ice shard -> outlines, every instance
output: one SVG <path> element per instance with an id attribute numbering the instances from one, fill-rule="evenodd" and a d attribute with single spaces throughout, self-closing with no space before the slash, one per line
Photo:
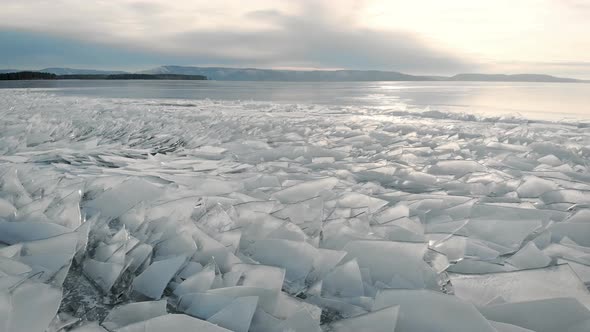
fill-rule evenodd
<path id="1" fill-rule="evenodd" d="M 158 261 L 153 263 L 144 271 L 133 280 L 133 290 L 146 296 L 153 299 L 160 299 L 165 289 L 170 281 L 186 261 L 186 257 L 182 256 L 180 256 Z"/>

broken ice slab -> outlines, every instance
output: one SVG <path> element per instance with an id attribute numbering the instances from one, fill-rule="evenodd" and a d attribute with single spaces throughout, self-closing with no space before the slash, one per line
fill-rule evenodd
<path id="1" fill-rule="evenodd" d="M 168 314 L 166 309 L 167 303 L 164 299 L 160 301 L 154 301 L 138 302 L 126 304 L 113 308 L 109 313 L 107 317 L 103 320 L 102 325 L 109 330 L 113 330 L 135 323 L 147 320 L 153 318 Z"/>
<path id="2" fill-rule="evenodd" d="M 86 275 L 96 284 L 97 284 L 104 293 L 108 294 L 115 283 L 119 278 L 124 269 L 124 265 L 115 263 L 103 262 L 88 258 L 83 263 L 83 270 Z"/>
<path id="3" fill-rule="evenodd" d="M 234 297 L 207 293 L 189 293 L 179 298 L 178 309 L 192 316 L 202 319 L 208 319 L 228 305 L 232 303 L 235 299 Z"/>
<path id="4" fill-rule="evenodd" d="M 338 250 L 342 250 L 349 242 L 356 240 L 377 240 L 381 238 L 375 234 L 371 234 L 370 228 L 366 227 L 366 229 L 359 229 L 359 227 L 353 227 L 348 220 L 334 220 L 324 225 L 320 246 L 323 248 Z"/>
<path id="5" fill-rule="evenodd" d="M 163 331 L 170 332 L 185 332 L 189 331 L 210 332 L 226 332 L 231 331 L 211 323 L 186 315 L 180 314 L 168 314 L 129 325 L 115 330 L 115 332 L 159 332 Z"/>
<path id="6" fill-rule="evenodd" d="M 279 210 L 272 213 L 273 216 L 283 219 L 287 219 L 296 224 L 302 224 L 307 222 L 318 223 L 323 220 L 324 212 L 324 200 L 320 197 L 319 197 L 297 203 L 289 204 Z"/>
<path id="7" fill-rule="evenodd" d="M 57 313 L 62 299 L 62 291 L 47 284 L 25 281 L 18 281 L 7 287 L 0 281 L 0 331 L 13 332 L 42 332 L 47 329 Z M 0 279 L 9 279 L 0 277 Z"/>
<path id="8" fill-rule="evenodd" d="M 124 241 L 118 242 L 110 244 L 103 243 L 99 243 L 95 249 L 93 258 L 99 261 L 104 262 L 110 262 L 124 264 L 126 250 L 125 245 L 126 240 Z"/>
<path id="9" fill-rule="evenodd" d="M 491 325 L 472 304 L 466 302 L 454 296 L 428 290 L 380 290 L 376 297 L 373 310 L 377 310 L 388 307 L 395 306 L 399 306 L 399 313 L 397 325 L 394 331 L 398 332 L 433 331 L 442 332 L 471 332 L 475 331 L 488 332 L 497 332 Z"/>
<path id="10" fill-rule="evenodd" d="M 13 244 L 23 242 L 45 239 L 71 232 L 72 230 L 66 227 L 54 223 L 46 222 L 28 222 L 24 221 L 20 222 L 4 222 L 0 221 L 0 242 L 8 244 Z"/>
<path id="11" fill-rule="evenodd" d="M 516 155 L 508 155 L 507 157 L 502 160 L 502 164 L 519 171 L 531 171 L 535 169 L 535 167 L 537 167 L 539 163 L 537 161 L 525 158 L 520 157 Z"/>
<path id="12" fill-rule="evenodd" d="M 205 196 L 214 196 L 228 194 L 234 192 L 243 190 L 243 183 L 236 181 L 224 180 L 216 178 L 211 178 L 183 175 L 165 175 L 161 177 L 186 187 L 190 188 L 194 195 Z"/>
<path id="13" fill-rule="evenodd" d="M 241 297 L 234 300 L 228 305 L 207 319 L 207 321 L 235 332 L 248 332 L 255 311 L 257 307 L 258 297 L 254 296 L 244 296 L 246 297 Z"/>
<path id="14" fill-rule="evenodd" d="M 351 193 L 344 193 L 341 197 L 337 199 L 337 206 L 347 208 L 368 208 L 368 213 L 374 213 L 388 204 L 388 201 L 362 194 L 353 192 Z"/>
<path id="15" fill-rule="evenodd" d="M 391 207 L 387 207 L 372 214 L 372 219 L 376 224 L 381 224 L 406 217 L 406 218 L 410 216 L 409 208 L 403 204 L 399 204 Z"/>
<path id="16" fill-rule="evenodd" d="M 548 299 L 492 305 L 480 308 L 481 313 L 488 319 L 500 322 L 511 324 L 538 332 L 570 331 L 570 329 L 583 322 L 590 320 L 590 311 L 577 300 L 573 298 L 553 298 Z"/>
<path id="17" fill-rule="evenodd" d="M 552 181 L 536 177 L 537 176 L 529 176 L 524 178 L 524 182 L 518 187 L 516 191 L 521 198 L 534 198 L 539 197 L 544 193 L 558 189 L 558 185 Z"/>
<path id="18" fill-rule="evenodd" d="M 278 290 L 282 288 L 285 275 L 285 269 L 272 266 L 253 264 L 235 264 L 232 268 L 231 272 L 241 273 L 240 286 L 257 287 Z"/>
<path id="19" fill-rule="evenodd" d="M 315 281 L 320 280 L 337 265 L 339 264 L 346 255 L 346 252 L 342 251 L 320 248 L 318 248 L 317 255 L 314 260 L 314 266 L 309 276 L 308 277 L 308 281 Z"/>
<path id="20" fill-rule="evenodd" d="M 44 214 L 54 222 L 73 230 L 81 225 L 82 221 L 82 217 L 80 209 L 80 202 L 82 198 L 82 189 L 78 188 L 59 200 L 52 202 Z"/>
<path id="21" fill-rule="evenodd" d="M 207 211 L 197 222 L 199 226 L 210 234 L 215 234 L 221 232 L 225 232 L 237 227 L 234 220 L 230 217 L 226 211 L 218 204 L 212 208 Z"/>
<path id="22" fill-rule="evenodd" d="M 165 289 L 170 281 L 186 261 L 186 256 L 180 256 L 158 261 L 153 263 L 144 271 L 133 280 L 133 291 L 140 293 L 152 299 L 160 299 Z"/>
<path id="23" fill-rule="evenodd" d="M 106 332 L 108 331 L 101 327 L 98 323 L 94 322 L 95 323 L 89 323 L 75 328 L 69 331 L 72 332 Z"/>
<path id="24" fill-rule="evenodd" d="M 5 275 L 13 276 L 22 275 L 23 277 L 28 273 L 32 271 L 31 267 L 26 264 L 19 262 L 15 260 L 4 257 L 0 255 L 0 276 Z"/>
<path id="25" fill-rule="evenodd" d="M 566 203 L 571 205 L 578 204 L 590 204 L 590 191 L 575 190 L 567 189 L 557 190 L 547 192 L 540 196 L 542 200 L 545 204 Z"/>
<path id="26" fill-rule="evenodd" d="M 2 198 L 0 198 L 0 218 L 4 218 L 7 219 L 15 217 L 17 210 L 12 203 Z"/>
<path id="27" fill-rule="evenodd" d="M 561 223 L 556 223 L 547 228 L 551 235 L 552 242 L 558 242 L 564 237 L 568 237 L 576 243 L 581 246 L 590 247 L 590 223 L 582 223 L 560 222 Z"/>
<path id="28" fill-rule="evenodd" d="M 177 234 L 163 241 L 158 243 L 155 247 L 155 258 L 161 257 L 174 256 L 180 255 L 191 256 L 198 250 L 195 242 L 191 235 L 186 233 L 180 233 L 182 234 Z"/>
<path id="29" fill-rule="evenodd" d="M 590 288 L 590 266 L 585 264 L 583 264 L 565 259 L 557 259 L 557 264 L 568 264 L 580 279 Z"/>
<path id="30" fill-rule="evenodd" d="M 163 193 L 163 189 L 151 183 L 141 179 L 136 178 L 132 178 L 101 194 L 95 199 L 86 203 L 85 208 L 99 212 L 102 217 L 111 218 L 117 218 L 134 207 L 142 201 L 151 201 L 156 199 Z"/>
<path id="31" fill-rule="evenodd" d="M 4 197 L 11 197 L 10 201 L 16 208 L 20 208 L 28 204 L 29 204 L 33 201 L 31 197 L 29 192 L 24 188 L 18 176 L 18 168 L 12 168 L 5 172 L 0 179 L 0 189 Z"/>
<path id="32" fill-rule="evenodd" d="M 153 249 L 150 245 L 143 243 L 138 244 L 140 245 L 135 246 L 132 250 L 128 252 L 126 257 L 129 262 L 128 271 L 133 272 L 131 273 L 138 272 L 142 272 L 142 267 L 146 267 L 150 264 L 152 255 Z"/>
<path id="33" fill-rule="evenodd" d="M 566 222 L 577 223 L 582 223 L 587 222 L 585 223 L 590 223 L 590 209 L 583 209 L 578 211 L 567 219 Z"/>
<path id="34" fill-rule="evenodd" d="M 189 151 L 185 151 L 189 154 L 198 158 L 208 159 L 215 160 L 219 160 L 223 158 L 225 153 L 227 152 L 227 149 L 219 147 L 209 146 L 203 146 Z"/>
<path id="35" fill-rule="evenodd" d="M 308 297 L 304 300 L 308 303 L 316 305 L 323 309 L 322 314 L 330 320 L 355 317 L 361 315 L 366 314 L 368 311 L 360 306 L 348 303 L 337 298 L 325 298 L 320 296 L 314 295 L 308 295 Z"/>
<path id="36" fill-rule="evenodd" d="M 181 297 L 185 294 L 198 292 L 197 293 L 205 292 L 211 288 L 215 278 L 215 264 L 209 264 L 200 271 L 190 276 L 179 284 L 174 290 L 174 294 L 179 297 Z"/>
<path id="37" fill-rule="evenodd" d="M 28 242 L 24 242 L 22 247 L 21 254 L 19 261 L 31 266 L 33 275 L 38 279 L 46 282 L 50 282 L 55 285 L 61 286 L 67 274 L 76 251 L 78 240 L 78 234 L 74 233 L 67 233 L 61 235 L 46 239 Z"/>
<path id="38" fill-rule="evenodd" d="M 289 317 L 283 320 L 279 320 L 261 310 L 257 310 L 255 314 L 258 314 L 258 317 L 262 316 L 267 319 L 262 326 L 256 326 L 256 323 L 253 318 L 251 327 L 252 331 L 290 331 L 321 332 L 321 330 L 318 317 L 317 321 L 307 309 L 301 309 Z"/>
<path id="39" fill-rule="evenodd" d="M 199 263 L 191 261 L 188 261 L 184 267 L 180 270 L 177 276 L 183 280 L 184 280 L 193 275 L 203 270 L 203 266 Z"/>
<path id="40" fill-rule="evenodd" d="M 393 306 L 386 308 L 358 316 L 333 322 L 329 324 L 328 331 L 341 332 L 373 331 L 378 332 L 391 332 L 396 331 L 396 326 L 399 314 L 399 306 Z"/>
<path id="41" fill-rule="evenodd" d="M 230 248 L 228 248 L 218 241 L 214 239 L 198 228 L 196 226 L 192 232 L 192 237 L 198 245 L 199 249 L 191 259 L 204 265 L 209 263 L 213 257 L 221 272 L 225 273 L 231 270 L 231 266 L 241 262 L 239 258 L 234 255 Z"/>
<path id="42" fill-rule="evenodd" d="M 273 194 L 273 197 L 283 203 L 296 203 L 316 197 L 322 192 L 331 190 L 338 184 L 339 180 L 333 177 L 307 181 L 299 184 L 294 185 L 285 189 L 278 191 Z"/>
<path id="43" fill-rule="evenodd" d="M 245 297 L 258 297 L 258 307 L 273 315 L 278 310 L 277 305 L 280 292 L 277 290 L 272 290 L 264 288 L 240 286 L 235 286 L 233 287 L 226 287 L 209 290 L 206 294 L 225 296 L 234 299 Z"/>
<path id="44" fill-rule="evenodd" d="M 553 258 L 561 258 L 580 263 L 590 265 L 590 248 L 578 246 L 577 244 L 570 244 L 566 241 L 562 240 L 561 243 L 552 243 L 543 249 L 543 253 Z"/>
<path id="45" fill-rule="evenodd" d="M 291 296 L 283 292 L 279 292 L 275 310 L 271 313 L 275 317 L 281 319 L 289 320 L 297 317 L 301 317 L 300 312 L 304 311 L 308 314 L 304 316 L 307 317 L 305 318 L 319 326 L 322 313 L 322 309 L 317 306 L 304 301 L 304 300 L 297 297 Z"/>
<path id="46" fill-rule="evenodd" d="M 498 331 L 496 332 L 536 332 L 531 330 L 520 327 L 515 325 L 498 322 L 497 322 L 490 320 L 490 324 Z"/>
<path id="47" fill-rule="evenodd" d="M 433 289 L 438 288 L 435 272 L 423 259 L 427 249 L 427 244 L 423 243 L 401 242 L 361 240 L 349 242 L 342 250 L 348 253 L 344 260 L 356 258 L 360 267 L 369 269 L 372 278 L 374 282 L 379 282 L 393 288 L 408 288 L 412 289 L 427 288 Z"/>
<path id="48" fill-rule="evenodd" d="M 419 233 L 408 229 L 404 227 L 393 224 L 396 221 L 389 223 L 381 225 L 376 225 L 371 227 L 374 233 L 385 239 L 393 241 L 410 242 L 425 242 L 423 231 Z M 410 221 L 410 223 L 404 222 L 404 226 L 414 223 Z"/>
<path id="49" fill-rule="evenodd" d="M 263 264 L 284 268 L 286 271 L 286 279 L 291 282 L 303 282 L 306 277 L 310 272 L 313 267 L 314 260 L 317 256 L 317 249 L 305 242 L 300 242 L 278 239 L 266 239 L 259 240 L 249 247 L 247 251 L 251 253 L 251 258 Z"/>
<path id="50" fill-rule="evenodd" d="M 497 272 L 502 272 L 513 271 L 517 269 L 510 265 L 506 265 L 495 262 L 491 262 L 474 259 L 470 259 L 466 258 L 450 266 L 446 271 L 450 272 L 466 274 L 479 274 Z"/>
<path id="51" fill-rule="evenodd" d="M 276 148 L 270 149 L 259 150 L 249 154 L 245 154 L 240 151 L 236 151 L 241 161 L 248 162 L 257 162 L 279 160 L 282 158 L 287 158 L 294 161 L 297 157 L 302 157 L 308 160 L 317 157 L 333 157 L 337 160 L 344 158 L 345 154 L 339 151 L 332 149 L 327 149 L 317 146 L 308 145 L 310 146 L 280 146 Z"/>
<path id="52" fill-rule="evenodd" d="M 560 165 L 564 163 L 558 158 L 555 155 L 549 154 L 537 159 L 538 162 L 551 166 L 555 167 Z"/>
<path id="53" fill-rule="evenodd" d="M 551 258 L 546 255 L 532 242 L 528 242 L 527 244 L 516 253 L 508 259 L 507 258 L 506 262 L 520 269 L 527 269 L 542 268 L 548 266 L 551 262 Z"/>
<path id="54" fill-rule="evenodd" d="M 342 297 L 359 297 L 364 295 L 364 287 L 360 269 L 356 259 L 353 259 L 335 268 L 322 279 L 322 294 L 324 295 Z"/>
<path id="55" fill-rule="evenodd" d="M 430 247 L 437 251 L 446 255 L 451 262 L 457 262 L 464 258 L 475 258 L 483 260 L 493 260 L 499 256 L 499 252 L 488 247 L 484 242 L 463 236 L 459 236 L 442 234 L 435 236 L 431 234 L 429 237 Z"/>
<path id="56" fill-rule="evenodd" d="M 281 186 L 280 182 L 277 176 L 269 175 L 260 175 L 244 180 L 244 189 L 251 190 L 259 188 L 273 188 Z"/>
<path id="57" fill-rule="evenodd" d="M 466 236 L 484 241 L 491 248 L 503 254 L 511 253 L 519 249 L 525 238 L 535 231 L 542 227 L 542 221 L 538 219 L 490 219 L 495 217 L 490 216 L 482 219 L 476 218 L 472 219 L 463 227 L 459 233 Z"/>
<path id="58" fill-rule="evenodd" d="M 303 242 L 308 240 L 308 237 L 299 226 L 289 221 L 285 221 L 277 228 L 268 233 L 266 237 L 268 238 L 289 240 L 299 242 Z"/>
<path id="59" fill-rule="evenodd" d="M 459 177 L 470 173 L 479 172 L 484 172 L 486 169 L 486 167 L 479 163 L 475 161 L 463 160 L 444 160 L 436 163 L 435 165 L 431 166 L 428 172 L 432 174 L 439 175 L 454 175 Z"/>
<path id="60" fill-rule="evenodd" d="M 564 297 L 573 297 L 590 309 L 590 294 L 585 285 L 574 272 L 569 265 L 563 264 L 539 269 L 472 275 L 465 275 L 450 273 L 449 276 L 456 296 L 460 298 L 473 303 L 477 306 L 483 306 L 498 296 L 503 297 L 508 303 Z"/>

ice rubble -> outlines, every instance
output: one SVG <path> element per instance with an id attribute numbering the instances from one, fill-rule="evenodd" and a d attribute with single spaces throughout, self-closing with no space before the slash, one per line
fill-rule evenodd
<path id="1" fill-rule="evenodd" d="M 189 107 L 155 101 L 57 97 L 47 92 L 1 90 L 0 99 L 0 331 L 229 331 L 571 331 L 589 331 L 590 318 L 590 176 L 586 163 L 590 154 L 590 131 L 562 123 L 538 123 L 521 120 L 501 121 L 433 112 L 411 113 L 396 110 L 200 101 Z"/>

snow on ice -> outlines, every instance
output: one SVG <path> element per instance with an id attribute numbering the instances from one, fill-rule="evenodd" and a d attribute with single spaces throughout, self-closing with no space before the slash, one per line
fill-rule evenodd
<path id="1" fill-rule="evenodd" d="M 590 156 L 590 130 L 570 123 L 536 122 L 513 118 L 485 118 L 451 113 L 382 109 L 202 100 L 187 106 L 180 102 L 55 96 L 49 91 L 1 90 L 0 99 L 0 332 L 119 331 L 395 331 L 399 332 L 516 331 L 590 331 L 590 175 L 587 163 Z"/>

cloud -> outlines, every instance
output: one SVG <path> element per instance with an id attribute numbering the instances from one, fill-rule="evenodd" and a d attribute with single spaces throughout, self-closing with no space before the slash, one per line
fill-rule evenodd
<path id="1" fill-rule="evenodd" d="M 229 64 L 237 66 L 343 68 L 393 70 L 415 73 L 453 73 L 477 68 L 477 64 L 448 50 L 430 45 L 428 41 L 411 32 L 369 29 L 358 25 L 357 13 L 365 1 L 345 0 L 341 2 L 304 0 L 297 3 L 296 7 L 284 1 L 254 1 L 248 6 L 254 10 L 246 11 L 239 2 L 227 1 L 216 7 L 201 1 L 178 1 L 170 5 L 158 0 L 103 2 L 84 1 L 84 7 L 74 0 L 36 1 L 4 0 L 3 9 L 4 14 L 0 13 L 0 29 L 9 30 L 17 29 L 76 40 L 83 45 L 91 44 L 106 48 L 134 54 L 143 53 L 146 57 L 171 63 L 186 62 L 192 59 L 192 64 Z M 49 11 L 51 5 L 56 15 L 45 15 L 35 14 Z M 14 20 L 19 14 L 27 19 Z"/>

